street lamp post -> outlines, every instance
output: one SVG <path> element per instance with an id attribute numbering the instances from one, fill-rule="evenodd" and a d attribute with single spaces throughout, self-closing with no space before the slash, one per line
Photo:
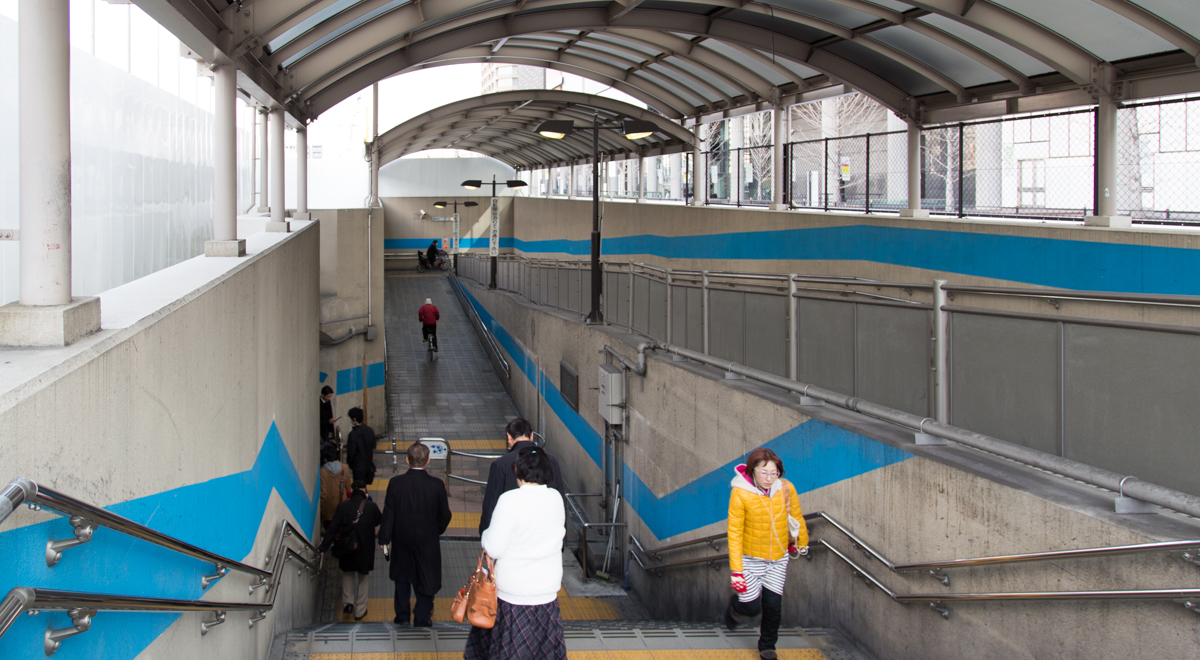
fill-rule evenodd
<path id="1" fill-rule="evenodd" d="M 460 218 L 458 214 L 457 207 L 459 202 L 456 199 L 451 202 L 453 204 L 452 227 L 452 236 L 451 249 L 453 258 L 454 270 L 454 274 L 458 276 L 458 261 L 460 237 Z M 434 203 L 434 208 L 439 209 L 443 209 L 447 206 L 447 202 L 443 201 L 438 201 Z M 479 203 L 472 201 L 464 201 L 463 204 L 465 208 L 477 207 Z"/>
<path id="2" fill-rule="evenodd" d="M 560 139 L 577 130 L 586 130 L 590 128 L 592 132 L 593 170 L 593 219 L 591 237 L 591 308 L 586 320 L 590 324 L 602 324 L 604 319 L 600 304 L 602 288 L 600 213 L 599 208 L 599 133 L 601 128 L 618 129 L 630 140 L 638 140 L 649 136 L 658 130 L 656 125 L 651 121 L 629 119 L 613 124 L 600 124 L 598 115 L 594 115 L 591 126 L 576 127 L 571 120 L 549 120 L 544 122 L 536 129 L 539 134 L 550 139 Z"/>
<path id="3" fill-rule="evenodd" d="M 495 174 L 492 182 L 483 182 L 479 180 L 466 180 L 461 185 L 465 188 L 471 190 L 478 189 L 485 185 L 492 185 L 490 229 L 489 238 L 490 278 L 489 289 L 497 289 L 498 250 L 499 246 L 499 201 L 497 195 L 497 187 L 502 184 L 496 180 Z M 503 184 L 510 188 L 518 188 L 523 187 L 528 184 L 521 180 L 508 180 Z"/>

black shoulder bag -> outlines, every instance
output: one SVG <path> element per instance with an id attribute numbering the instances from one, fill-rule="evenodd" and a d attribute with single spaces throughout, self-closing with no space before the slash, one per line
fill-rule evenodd
<path id="1" fill-rule="evenodd" d="M 354 521 L 346 528 L 339 530 L 339 534 L 332 544 L 331 552 L 334 557 L 340 559 L 346 558 L 358 551 L 358 545 L 357 526 L 367 501 L 365 497 L 360 504 Z"/>

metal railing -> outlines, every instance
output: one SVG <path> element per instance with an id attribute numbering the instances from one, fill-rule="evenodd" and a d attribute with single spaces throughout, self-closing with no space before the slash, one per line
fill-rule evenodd
<path id="1" fill-rule="evenodd" d="M 469 483 L 486 486 L 487 482 L 452 474 L 452 456 L 459 456 L 491 461 L 500 458 L 503 454 L 478 454 L 459 451 L 452 449 L 448 451 L 446 461 L 446 475 L 445 479 L 447 488 L 450 486 L 450 480 L 456 480 Z"/>
<path id="2" fill-rule="evenodd" d="M 577 532 L 576 542 L 579 549 L 579 559 L 584 578 L 589 580 L 595 573 L 591 567 L 591 552 L 588 533 L 590 529 L 608 530 L 609 536 L 609 543 L 606 553 L 604 569 L 608 569 L 608 560 L 612 550 L 612 541 L 615 537 L 616 528 L 625 528 L 629 524 L 622 522 L 608 522 L 596 523 L 590 522 L 575 502 L 575 498 L 602 497 L 602 493 L 565 493 L 564 497 L 568 505 L 568 509 L 575 515 Z M 619 509 L 619 501 L 614 509 Z"/>
<path id="3" fill-rule="evenodd" d="M 1182 551 L 1182 559 L 1200 566 L 1200 539 L 993 556 L 900 564 L 888 560 L 882 553 L 827 513 L 822 511 L 804 515 L 807 524 L 828 523 L 850 540 L 853 547 L 897 573 L 924 571 L 946 586 L 950 587 L 950 578 L 943 571 L 956 568 L 983 567 L 1041 561 L 1119 556 Z M 810 549 L 824 549 L 850 568 L 854 573 L 898 603 L 925 602 L 945 618 L 949 618 L 948 602 L 1021 600 L 1180 600 L 1187 609 L 1200 613 L 1200 588 L 1133 590 L 1095 590 L 1030 592 L 975 592 L 932 594 L 913 593 L 901 594 L 891 589 L 856 561 L 823 538 L 818 538 L 810 542 Z M 645 572 L 661 577 L 666 569 L 700 565 L 720 569 L 720 563 L 728 560 L 729 554 L 710 555 L 657 565 L 652 562 L 662 560 L 663 554 L 700 545 L 706 545 L 715 549 L 726 540 L 727 534 L 712 535 L 649 550 L 645 549 L 634 535 L 629 534 L 631 545 L 626 554 L 626 586 L 632 560 Z"/>
<path id="4" fill-rule="evenodd" d="M 950 397 L 950 353 L 954 346 L 970 346 L 971 334 L 949 320 L 956 314 L 981 315 L 1054 322 L 1061 326 L 1086 325 L 1200 336 L 1200 327 L 1141 321 L 1054 315 L 950 304 L 956 293 L 980 297 L 1041 298 L 1057 306 L 1060 300 L 1099 302 L 1125 307 L 1133 304 L 1148 312 L 1166 307 L 1200 309 L 1200 296 L 1146 294 L 958 285 L 939 280 L 930 283 L 892 282 L 853 277 L 669 269 L 642 263 L 605 261 L 604 322 L 650 338 L 655 348 L 723 369 L 729 378 L 750 378 L 795 392 L 814 405 L 828 403 L 911 429 L 918 444 L 955 442 L 1190 515 L 1200 516 L 1200 497 L 1069 459 L 1061 440 L 1056 454 L 1005 441 L 948 424 L 952 416 L 974 402 L 967 396 Z M 851 336 L 861 333 L 858 308 L 920 311 L 930 317 L 903 336 L 893 333 L 889 341 L 906 341 L 904 354 L 922 350 L 926 359 L 903 362 L 890 373 L 904 382 L 907 411 L 863 400 L 858 375 L 863 359 L 859 354 L 867 340 L 849 342 L 845 366 L 854 375 L 849 392 L 845 394 L 800 381 L 800 312 L 806 301 L 844 303 L 853 306 Z M 540 260 L 510 255 L 499 257 L 497 288 L 516 294 L 533 303 L 582 314 L 588 298 L 587 262 L 576 260 Z M 784 328 L 764 327 L 769 322 L 751 314 L 731 314 L 721 304 L 732 294 L 770 308 Z M 465 254 L 465 278 L 486 278 L 485 259 Z M 714 310 L 724 310 L 717 321 L 742 325 L 735 331 L 715 332 Z M 1067 436 L 1067 418 L 1061 406 L 1056 412 L 1055 433 Z M 750 337 L 754 335 L 761 339 L 731 346 L 723 337 Z M 1076 386 L 1064 376 L 1060 396 L 1067 397 Z M 1177 475 L 1157 472 L 1143 477 L 1179 479 Z M 1066 361 L 1067 349 L 1055 344 L 1060 362 Z M 1100 434 L 1092 442 L 1109 441 Z M 891 365 L 875 356 L 878 365 Z"/>
<path id="5" fill-rule="evenodd" d="M 474 321 L 474 325 L 478 328 L 485 339 L 485 343 L 498 363 L 504 374 L 506 380 L 511 377 L 510 367 L 492 333 L 486 326 L 472 304 L 466 298 L 457 277 L 451 277 L 450 280 L 460 300 L 460 304 L 467 309 L 470 316 Z"/>
<path id="6" fill-rule="evenodd" d="M 273 552 L 267 559 L 270 569 L 261 569 L 202 549 L 24 478 L 13 479 L 0 495 L 0 524 L 22 503 L 34 510 L 49 509 L 68 516 L 75 533 L 74 538 L 47 542 L 46 564 L 51 568 L 61 560 L 63 551 L 90 541 L 95 530 L 101 526 L 196 559 L 214 564 L 214 574 L 202 576 L 201 585 L 203 590 L 232 570 L 259 578 L 247 587 L 249 595 L 264 586 L 269 597 L 265 602 L 222 602 L 129 596 L 43 589 L 23 586 L 13 587 L 0 603 L 0 637 L 4 634 L 21 613 L 48 610 L 67 611 L 72 621 L 71 627 L 47 630 L 44 635 L 44 651 L 47 656 L 54 654 L 63 640 L 90 630 L 92 618 L 100 611 L 195 612 L 199 611 L 214 612 L 214 620 L 201 622 L 201 635 L 224 622 L 228 611 L 249 611 L 254 613 L 247 622 L 251 628 L 273 609 L 284 564 L 292 560 L 300 564 L 297 575 L 308 570 L 313 578 L 320 571 L 322 559 L 315 563 L 284 543 L 286 538 L 294 538 L 303 546 L 300 550 L 317 555 L 317 548 L 287 520 L 281 522 Z"/>

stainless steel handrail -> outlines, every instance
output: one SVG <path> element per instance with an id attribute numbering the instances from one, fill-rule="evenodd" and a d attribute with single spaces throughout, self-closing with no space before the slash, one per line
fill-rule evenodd
<path id="1" fill-rule="evenodd" d="M 506 379 L 511 377 L 511 370 L 509 364 L 504 358 L 497 341 L 495 339 L 490 330 L 486 327 L 478 313 L 474 308 L 465 298 L 465 293 L 459 288 L 462 286 L 457 276 L 451 276 L 450 279 L 456 290 L 464 307 L 468 308 L 470 315 L 474 319 L 476 324 L 481 330 L 489 346 L 504 372 Z"/>
<path id="2" fill-rule="evenodd" d="M 1186 295 L 1128 293 L 1114 292 L 1088 291 L 1057 289 L 1039 289 L 1008 287 L 976 286 L 945 284 L 942 288 L 947 291 L 953 292 L 1008 296 L 1082 300 L 1091 301 L 1116 302 L 1194 307 L 1200 306 L 1200 296 Z"/>
<path id="3" fill-rule="evenodd" d="M 461 456 L 487 460 L 494 460 L 504 455 L 502 454 L 487 455 L 483 454 L 476 454 L 450 449 L 446 458 L 446 486 L 449 487 L 451 479 L 485 486 L 488 482 L 468 478 L 452 474 L 452 457 L 456 455 Z"/>
<path id="4" fill-rule="evenodd" d="M 89 541 L 95 526 L 102 526 L 127 535 L 215 565 L 217 572 L 223 575 L 222 569 L 233 570 L 257 576 L 261 579 L 270 578 L 271 572 L 211 552 L 162 533 L 118 515 L 79 500 L 25 478 L 17 478 L 8 484 L 0 498 L 8 502 L 8 506 L 0 505 L 0 524 L 4 521 L 13 508 L 23 503 L 39 508 L 48 508 L 69 517 L 76 532 L 76 539 L 69 539 L 56 550 L 52 541 L 47 548 L 47 563 L 53 566 L 62 550 Z M 304 540 L 305 544 L 314 549 L 308 541 Z"/>
<path id="5" fill-rule="evenodd" d="M 1200 497 L 1192 495 L 1061 457 L 1011 443 L 924 417 L 835 392 L 732 362 L 666 343 L 657 343 L 652 347 L 684 357 L 846 409 L 973 448 L 1080 481 L 1195 517 L 1200 517 Z"/>

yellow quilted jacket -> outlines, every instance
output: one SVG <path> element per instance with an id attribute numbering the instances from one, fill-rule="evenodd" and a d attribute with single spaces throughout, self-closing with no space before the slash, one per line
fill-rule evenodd
<path id="1" fill-rule="evenodd" d="M 734 572 L 742 572 L 744 555 L 770 560 L 777 560 L 786 556 L 788 541 L 788 513 L 785 509 L 785 487 L 790 495 L 790 515 L 801 523 L 796 546 L 803 547 L 808 545 L 808 535 L 798 495 L 793 485 L 787 480 L 780 478 L 772 485 L 769 496 L 762 493 L 745 475 L 745 466 L 737 466 L 738 473 L 731 482 L 731 493 L 728 514 L 728 543 L 730 570 Z"/>

